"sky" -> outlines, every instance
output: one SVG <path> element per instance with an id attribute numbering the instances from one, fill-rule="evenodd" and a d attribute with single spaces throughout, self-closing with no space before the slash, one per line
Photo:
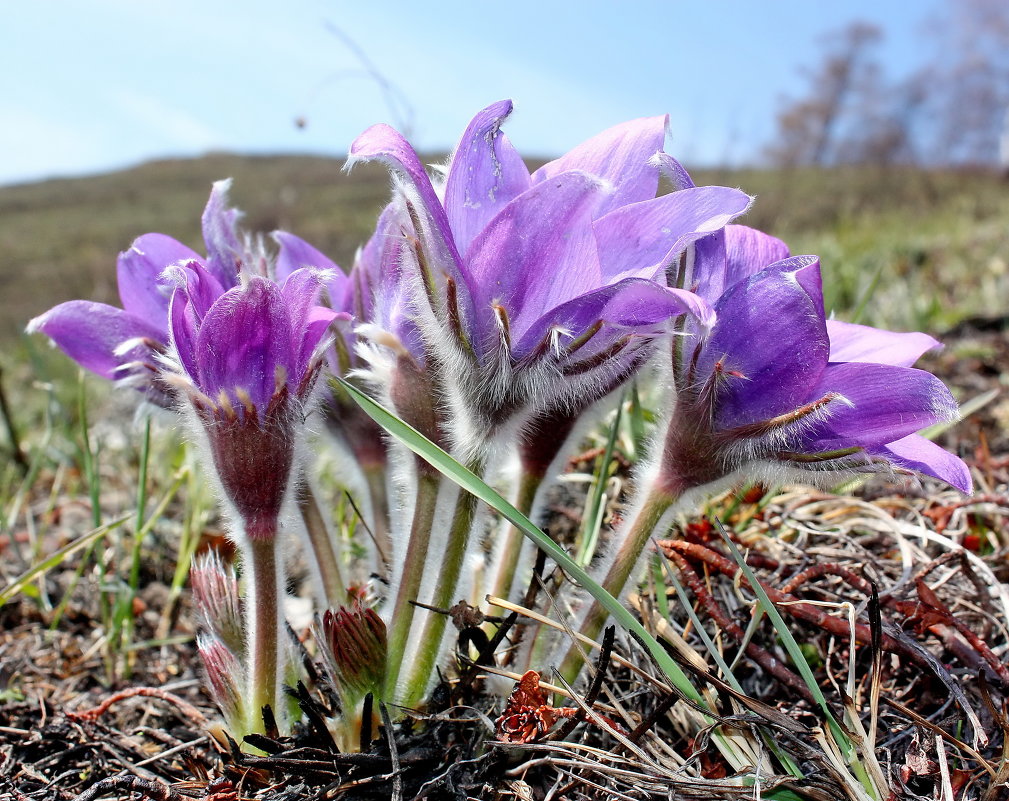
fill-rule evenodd
<path id="1" fill-rule="evenodd" d="M 507 124 L 508 135 L 525 156 L 555 156 L 609 126 L 635 117 L 670 114 L 668 151 L 690 165 L 753 162 L 773 135 L 775 114 L 783 97 L 803 93 L 803 72 L 820 64 L 822 35 L 857 19 L 877 24 L 886 34 L 881 54 L 891 76 L 912 72 L 925 56 L 922 31 L 944 0 L 578 0 L 511 0 L 504 4 L 471 0 L 354 0 L 242 0 L 50 0 L 6 5 L 0 32 L 0 184 L 103 172 L 157 158 L 194 156 L 213 151 L 326 154 L 342 158 L 356 135 L 377 121 L 405 129 L 418 151 L 448 151 L 474 112 L 496 100 L 511 97 L 517 109 Z"/>

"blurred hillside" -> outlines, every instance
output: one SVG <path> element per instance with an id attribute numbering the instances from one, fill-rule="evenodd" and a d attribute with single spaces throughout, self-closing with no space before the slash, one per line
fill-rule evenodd
<path id="1" fill-rule="evenodd" d="M 784 238 L 796 253 L 818 253 L 823 261 L 828 304 L 841 316 L 898 328 L 944 329 L 969 316 L 1003 316 L 1009 310 L 1009 189 L 994 172 L 832 166 L 828 167 L 786 167 L 764 170 L 695 170 L 697 184 L 714 183 L 738 186 L 759 198 L 744 222 Z M 343 266 L 349 266 L 356 248 L 365 240 L 390 188 L 383 168 L 365 164 L 347 175 L 336 160 L 308 157 L 247 157 L 214 154 L 200 159 L 154 162 L 113 174 L 0 188 L 0 339 L 10 344 L 31 317 L 68 298 L 87 298 L 117 304 L 115 256 L 142 233 L 160 230 L 203 252 L 198 220 L 213 180 L 233 176 L 232 200 L 246 212 L 245 227 L 260 232 L 282 227 L 306 238 Z"/>

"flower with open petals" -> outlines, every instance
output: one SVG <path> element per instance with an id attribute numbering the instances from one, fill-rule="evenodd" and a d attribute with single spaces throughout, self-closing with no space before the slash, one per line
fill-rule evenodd
<path id="1" fill-rule="evenodd" d="M 500 129 L 512 107 L 507 100 L 484 109 L 470 122 L 449 165 L 444 182 L 435 188 L 411 146 L 394 130 L 381 124 L 365 131 L 351 146 L 351 160 L 381 159 L 399 175 L 403 201 L 413 223 L 414 246 L 403 253 L 412 259 L 415 313 L 427 348 L 443 371 L 457 446 L 477 452 L 502 425 L 518 424 L 537 411 L 607 391 L 615 376 L 627 372 L 674 315 L 689 314 L 710 321 L 710 308 L 693 293 L 663 285 L 666 267 L 689 243 L 716 230 L 748 207 L 750 198 L 737 190 L 719 187 L 695 188 L 655 198 L 660 173 L 652 158 L 661 150 L 666 126 L 663 118 L 637 120 L 612 128 L 531 174 Z"/>
<path id="2" fill-rule="evenodd" d="M 676 398 L 662 452 L 657 486 L 670 497 L 679 497 L 689 490 L 715 483 L 735 473 L 777 475 L 783 467 L 825 473 L 898 470 L 932 475 L 967 493 L 971 487 L 970 473 L 962 461 L 915 433 L 922 428 L 957 417 L 957 404 L 939 378 L 909 366 L 936 341 L 922 334 L 899 334 L 825 320 L 818 260 L 804 256 L 781 260 L 730 286 L 715 303 L 717 322 L 710 333 L 685 347 L 676 368 Z"/>
<path id="3" fill-rule="evenodd" d="M 788 476 L 835 481 L 858 472 L 920 473 L 935 477 L 969 494 L 971 476 L 965 463 L 915 432 L 930 425 L 955 418 L 959 410 L 948 389 L 934 375 L 910 367 L 923 352 L 939 344 L 924 334 L 900 334 L 825 320 L 818 259 L 812 256 L 785 258 L 752 273 L 750 269 L 779 248 L 771 237 L 751 230 L 726 231 L 722 276 L 742 276 L 723 291 L 715 303 L 716 324 L 709 330 L 692 332 L 673 341 L 673 393 L 655 466 L 620 537 L 619 547 L 596 564 L 606 590 L 616 596 L 623 592 L 648 541 L 672 507 L 739 478 L 777 481 Z M 592 602 L 584 613 L 578 629 L 587 637 L 597 637 L 607 616 L 601 605 Z M 580 650 L 566 647 L 559 672 L 572 681 L 582 661 Z M 733 249 L 749 242 L 750 250 Z"/>
<path id="4" fill-rule="evenodd" d="M 58 347 L 83 367 L 105 378 L 133 385 L 145 392 L 149 400 L 161 406 L 171 406 L 172 400 L 161 385 L 154 380 L 161 370 L 160 358 L 165 352 L 168 341 L 168 310 L 173 287 L 162 279 L 165 270 L 174 265 L 196 262 L 214 279 L 213 285 L 220 293 L 237 285 L 240 268 L 260 268 L 264 257 L 236 227 L 241 213 L 227 205 L 230 179 L 216 182 L 202 216 L 202 230 L 208 256 L 202 257 L 185 245 L 164 234 L 151 233 L 140 236 L 117 259 L 117 281 L 122 308 L 85 300 L 74 300 L 60 304 L 32 320 L 27 327 L 29 332 L 40 331 L 49 336 Z"/>

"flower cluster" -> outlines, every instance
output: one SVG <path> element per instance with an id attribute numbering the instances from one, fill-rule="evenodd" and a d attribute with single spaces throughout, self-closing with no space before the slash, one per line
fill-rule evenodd
<path id="1" fill-rule="evenodd" d="M 346 716 L 354 720 L 368 699 L 420 705 L 448 648 L 445 611 L 491 592 L 508 596 L 528 559 L 520 533 L 498 530 L 466 493 L 385 437 L 336 381 L 317 380 L 322 373 L 353 382 L 489 481 L 513 474 L 516 506 L 533 516 L 568 449 L 596 408 L 650 364 L 660 366 L 666 390 L 649 462 L 638 476 L 637 503 L 611 550 L 593 565 L 607 590 L 618 596 L 628 584 L 650 537 L 663 532 L 671 511 L 734 481 L 796 477 L 824 483 L 866 472 L 925 474 L 970 493 L 971 477 L 964 463 L 917 433 L 957 414 L 956 402 L 937 378 L 911 365 L 937 342 L 924 334 L 897 334 L 828 319 L 817 258 L 791 255 L 782 241 L 736 223 L 753 199 L 734 187 L 698 187 L 664 148 L 666 119 L 649 117 L 617 125 L 531 172 L 502 130 L 512 104 L 503 100 L 476 114 L 444 169 L 432 176 L 407 141 L 388 125 L 370 127 L 351 145 L 350 162 L 379 159 L 392 170 L 393 195 L 348 274 L 309 244 L 284 231 L 273 234 L 274 249 L 237 229 L 238 213 L 226 205 L 227 183 L 216 184 L 203 217 L 206 258 L 162 234 L 143 235 L 118 259 L 121 309 L 79 301 L 60 305 L 31 323 L 88 370 L 141 388 L 152 402 L 181 410 L 206 455 L 242 559 L 241 583 L 214 559 L 193 566 L 194 589 L 205 623 L 199 646 L 229 726 L 238 734 L 261 730 L 266 705 L 283 725 L 280 677 L 288 665 L 280 601 L 284 582 L 281 536 L 287 526 L 303 530 L 320 585 L 318 639 Z M 343 579 L 356 566 L 335 545 L 311 490 L 309 456 L 325 442 L 307 438 L 305 420 L 317 407 L 340 448 L 350 489 L 363 496 L 373 559 L 355 578 L 371 585 L 355 591 Z M 597 634 L 605 619 L 599 606 L 585 604 L 579 626 L 586 636 Z M 567 653 L 561 671 L 573 680 L 582 657 Z"/>

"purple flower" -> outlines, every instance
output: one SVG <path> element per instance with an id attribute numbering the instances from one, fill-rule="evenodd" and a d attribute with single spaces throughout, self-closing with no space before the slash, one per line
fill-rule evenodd
<path id="1" fill-rule="evenodd" d="M 387 374 L 396 370 L 396 361 L 403 359 L 412 362 L 411 374 L 424 364 L 423 347 L 411 313 L 401 265 L 409 220 L 391 204 L 381 214 L 375 231 L 357 255 L 350 276 L 345 274 L 325 255 L 291 234 L 277 231 L 273 236 L 279 245 L 276 273 L 279 280 L 298 268 L 309 266 L 324 270 L 327 278 L 325 286 L 331 308 L 347 318 L 353 317 L 353 329 L 349 323 L 338 327 L 333 346 L 327 353 L 329 368 L 335 375 L 352 378 L 375 367 L 375 361 L 380 362 L 379 371 Z M 384 467 L 386 460 L 382 430 L 338 386 L 332 386 L 326 402 L 327 421 L 332 431 L 345 442 L 362 468 Z M 388 357 L 390 351 L 393 355 L 391 366 Z M 357 330 L 366 335 L 359 338 Z"/>
<path id="2" fill-rule="evenodd" d="M 230 184 L 229 180 L 215 183 L 202 218 L 203 235 L 208 254 L 205 260 L 185 245 L 164 234 L 150 233 L 137 238 L 128 250 L 118 255 L 117 280 L 122 309 L 92 301 L 76 300 L 60 304 L 29 323 L 27 330 L 44 332 L 65 353 L 85 368 L 105 378 L 135 385 L 146 393 L 149 400 L 163 406 L 171 405 L 171 399 L 154 380 L 160 371 L 160 360 L 168 343 L 168 311 L 173 287 L 162 280 L 163 273 L 171 265 L 198 262 L 214 280 L 214 287 L 221 292 L 238 284 L 238 272 L 247 262 L 260 260 L 248 242 L 244 243 L 236 228 L 239 212 L 227 207 L 227 194 Z"/>
<path id="3" fill-rule="evenodd" d="M 668 497 L 679 497 L 691 489 L 714 483 L 736 472 L 777 475 L 785 468 L 832 473 L 889 471 L 918 472 L 938 478 L 967 493 L 971 488 L 970 472 L 962 461 L 915 433 L 922 428 L 957 417 L 957 405 L 945 386 L 934 375 L 909 367 L 921 353 L 939 344 L 923 334 L 899 334 L 825 320 L 818 260 L 805 256 L 781 260 L 729 286 L 715 304 L 717 321 L 712 330 L 681 349 L 675 372 L 676 398 L 662 452 L 658 486 Z"/>
<path id="4" fill-rule="evenodd" d="M 673 315 L 690 314 L 707 321 L 711 309 L 691 292 L 661 285 L 667 267 L 689 243 L 716 230 L 747 208 L 751 199 L 740 191 L 719 187 L 693 188 L 656 198 L 660 168 L 652 160 L 662 150 L 664 118 L 637 120 L 612 128 L 531 174 L 500 129 L 512 106 L 507 100 L 486 108 L 471 121 L 449 165 L 443 185 L 434 187 L 412 147 L 396 132 L 384 124 L 370 128 L 351 145 L 351 160 L 382 159 L 399 174 L 403 201 L 413 223 L 414 247 L 403 249 L 416 291 L 413 309 L 429 353 L 441 367 L 454 422 L 457 445 L 485 442 L 497 426 L 523 419 L 536 411 L 599 395 L 636 362 Z"/>
<path id="5" fill-rule="evenodd" d="M 221 293 L 216 278 L 195 261 L 171 270 L 178 284 L 170 308 L 171 339 L 177 355 L 179 372 L 169 379 L 188 396 L 209 438 L 211 454 L 227 499 L 232 503 L 250 538 L 272 537 L 291 476 L 298 432 L 305 404 L 321 366 L 320 345 L 337 313 L 316 305 L 322 279 L 320 272 L 303 268 L 292 273 L 281 287 L 263 276 L 246 277 L 243 284 Z"/>

